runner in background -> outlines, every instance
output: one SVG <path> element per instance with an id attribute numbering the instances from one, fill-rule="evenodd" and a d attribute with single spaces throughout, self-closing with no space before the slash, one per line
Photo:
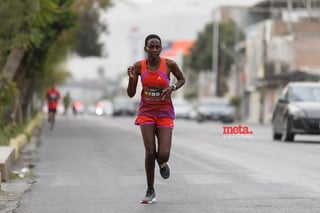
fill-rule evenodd
<path id="1" fill-rule="evenodd" d="M 48 110 L 48 121 L 51 125 L 50 127 L 52 130 L 55 122 L 55 117 L 57 110 L 58 104 L 60 97 L 60 93 L 56 88 L 54 83 L 52 83 L 51 88 L 48 89 L 46 95 Z"/>
<path id="2" fill-rule="evenodd" d="M 62 114 L 67 115 L 70 104 L 71 103 L 71 99 L 70 92 L 68 91 L 63 98 L 64 109 L 64 113 Z"/>

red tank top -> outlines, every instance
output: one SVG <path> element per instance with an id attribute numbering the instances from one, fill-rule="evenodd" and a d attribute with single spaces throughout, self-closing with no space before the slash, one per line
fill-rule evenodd
<path id="1" fill-rule="evenodd" d="M 161 98 L 162 90 L 166 88 L 170 85 L 170 79 L 167 74 L 166 67 L 166 58 L 160 58 L 160 65 L 158 71 L 149 71 L 147 68 L 147 60 L 145 59 L 141 61 L 141 81 L 142 85 L 141 98 L 140 102 L 139 107 L 138 115 L 142 115 L 160 117 L 165 117 L 174 118 L 174 111 L 171 98 L 163 100 Z"/>
<path id="2" fill-rule="evenodd" d="M 46 96 L 47 98 L 47 102 L 48 108 L 52 109 L 56 109 L 58 105 L 59 97 L 60 99 L 60 94 L 58 90 L 54 90 L 50 89 L 47 92 Z"/>

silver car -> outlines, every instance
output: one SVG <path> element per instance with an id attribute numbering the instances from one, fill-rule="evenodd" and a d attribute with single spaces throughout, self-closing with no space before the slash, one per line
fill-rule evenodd
<path id="1" fill-rule="evenodd" d="M 282 139 L 285 141 L 294 141 L 294 136 L 297 134 L 320 134 L 320 83 L 316 82 L 291 82 L 284 88 L 282 96 L 277 102 L 274 110 L 272 119 L 273 139 L 278 140 Z"/>
<path id="2" fill-rule="evenodd" d="M 125 116 L 127 115 L 132 116 L 136 114 L 137 112 L 137 106 L 134 100 L 129 98 L 125 96 L 118 96 L 113 99 L 113 116 Z"/>

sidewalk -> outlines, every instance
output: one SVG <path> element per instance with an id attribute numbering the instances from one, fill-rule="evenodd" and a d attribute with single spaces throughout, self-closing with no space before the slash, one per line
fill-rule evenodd
<path id="1" fill-rule="evenodd" d="M 29 176 L 31 177 L 25 177 L 21 178 L 17 176 L 17 178 L 8 180 L 10 181 L 1 183 L 0 200 L 0 213 L 13 213 L 15 209 L 19 206 L 19 202 L 22 196 L 30 187 L 35 181 L 35 177 Z M 41 127 L 35 130 L 34 134 L 31 138 L 30 141 L 23 146 L 20 151 L 19 157 L 16 162 L 14 166 L 13 171 L 19 172 L 23 168 L 28 168 L 32 175 L 33 161 L 37 153 L 36 148 L 37 150 L 39 140 L 38 139 L 39 132 L 41 131 Z"/>

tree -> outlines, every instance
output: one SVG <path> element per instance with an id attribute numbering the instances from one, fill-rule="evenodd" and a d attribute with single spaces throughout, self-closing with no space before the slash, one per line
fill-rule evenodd
<path id="1" fill-rule="evenodd" d="M 222 79 L 218 79 L 219 84 L 218 89 L 218 95 L 222 97 L 227 90 L 225 79 L 229 76 L 230 69 L 235 60 L 232 52 L 236 44 L 237 36 L 239 36 L 239 40 L 244 38 L 244 34 L 238 29 L 236 25 L 233 21 L 219 23 L 219 45 L 218 50 L 219 56 L 218 61 L 219 77 Z M 185 65 L 190 67 L 194 72 L 199 73 L 197 72 L 212 70 L 212 64 L 213 28 L 213 23 L 208 23 L 205 27 L 203 31 L 199 33 L 195 44 L 191 50 L 191 53 L 189 57 L 186 61 L 189 63 Z"/>
<path id="2" fill-rule="evenodd" d="M 101 8 L 105 10 L 112 6 L 111 2 L 108 0 L 77 0 L 74 6 L 74 10 L 77 15 L 78 21 L 78 29 L 76 33 L 76 41 L 77 41 L 73 50 L 76 53 L 80 56 L 85 57 L 91 56 L 95 56 L 99 57 L 103 55 L 103 49 L 104 45 L 99 40 L 101 34 L 107 32 L 107 25 L 100 21 Z"/>
<path id="3" fill-rule="evenodd" d="M 57 83 L 64 80 L 69 75 L 67 71 L 63 70 L 60 65 L 65 60 L 68 53 L 73 50 L 75 45 L 84 44 L 80 42 L 74 42 L 77 38 L 77 33 L 87 28 L 80 28 L 82 15 L 87 13 L 87 7 L 82 7 L 88 5 L 96 11 L 107 8 L 111 5 L 109 0 L 26 0 L 22 1 L 2 0 L 0 4 L 0 98 L 7 101 L 4 107 L 4 102 L 0 102 L 0 123 L 10 122 L 10 120 L 6 120 L 4 114 L 7 109 L 13 111 L 6 114 L 14 114 L 21 111 L 20 116 L 15 116 L 15 118 L 20 117 L 22 121 L 27 118 L 29 106 L 32 104 L 33 96 L 37 93 L 41 98 L 49 82 L 54 81 Z M 100 22 L 98 12 L 94 19 L 90 20 L 93 26 L 100 26 L 94 22 Z M 93 44 L 98 40 L 98 36 L 91 37 Z M 8 96 L 15 94 L 16 98 L 8 99 Z M 19 91 L 15 93 L 11 93 L 7 91 L 13 91 L 16 89 Z M 103 28 L 96 27 L 98 33 Z M 92 52 L 86 55 L 98 55 Z M 9 84 L 10 90 L 7 89 Z"/>
<path id="4" fill-rule="evenodd" d="M 43 65 L 50 47 L 56 40 L 63 31 L 63 30 L 72 26 L 72 15 L 68 8 L 71 4 L 73 0 L 67 0 L 63 1 L 55 0 L 50 1 L 46 0 L 13 1 L 7 0 L 0 3 L 0 20 L 6 20 L 1 22 L 0 33 L 0 43 L 4 44 L 1 54 L 0 67 L 0 94 L 5 96 L 3 88 L 6 88 L 6 85 L 15 85 L 19 91 L 19 98 L 13 103 L 14 107 L 9 107 L 9 113 L 14 115 L 18 112 L 23 112 L 14 117 L 23 123 L 23 118 L 27 115 L 26 111 L 33 94 L 35 80 L 37 75 L 42 72 Z M 10 83 L 15 82 L 15 84 Z"/>
<path id="5" fill-rule="evenodd" d="M 4 64 L 4 65 L 0 72 L 2 80 L 0 78 L 0 91 L 4 84 L 4 78 L 11 81 L 15 76 L 18 70 L 27 67 L 21 66 L 25 61 L 25 65 L 31 65 L 35 66 L 40 65 L 39 58 L 35 58 L 36 64 L 27 59 L 31 58 L 39 52 L 44 53 L 49 47 L 51 42 L 55 41 L 56 37 L 66 28 L 70 27 L 71 23 L 72 22 L 66 21 L 66 17 L 71 17 L 71 13 L 66 10 L 66 6 L 73 0 L 67 0 L 62 3 L 58 0 L 54 0 L 50 1 L 46 0 L 12 1 L 8 0 L 0 6 L 1 15 L 0 20 L 9 20 L 9 24 L 5 24 L 3 28 L 0 31 L 0 39 L 6 44 L 1 58 Z M 31 70 L 27 68 L 23 71 Z"/>

